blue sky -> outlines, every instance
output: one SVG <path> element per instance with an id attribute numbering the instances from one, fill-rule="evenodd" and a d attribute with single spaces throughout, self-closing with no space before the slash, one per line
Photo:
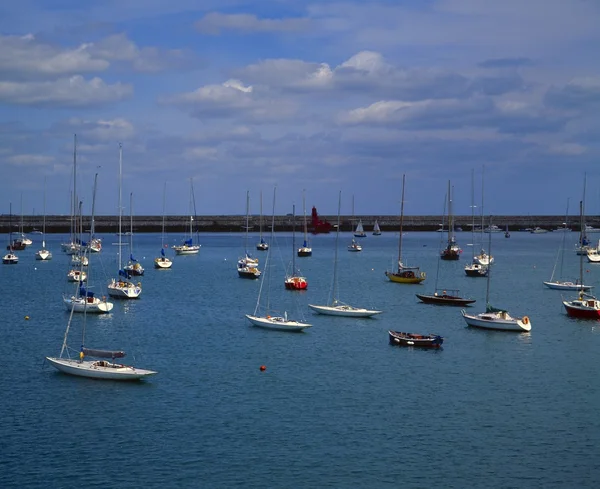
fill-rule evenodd
<path id="1" fill-rule="evenodd" d="M 160 215 L 165 181 L 167 214 L 187 214 L 189 207 L 189 180 L 193 178 L 197 214 L 244 214 L 246 191 L 250 191 L 252 212 L 258 212 L 260 190 L 268 197 L 277 184 L 277 212 L 283 214 L 301 206 L 303 188 L 308 209 L 315 204 L 323 215 L 337 213 L 337 191 L 343 191 L 343 214 L 352 214 L 352 195 L 356 214 L 398 214 L 402 174 L 406 173 L 406 214 L 440 214 L 449 179 L 454 189 L 454 209 L 457 214 L 470 214 L 472 169 L 475 173 L 477 201 L 481 199 L 481 175 L 485 167 L 485 211 L 495 214 L 562 214 L 569 198 L 571 213 L 576 215 L 586 173 L 588 213 L 600 215 L 600 2 L 589 0 L 422 0 L 311 2 L 280 0 L 263 1 L 107 0 L 100 2 L 23 0 L 0 5 L 0 213 L 21 213 L 42 213 L 45 187 L 47 214 L 69 214 L 72 188 L 73 134 L 78 134 L 77 193 L 90 213 L 94 172 L 98 172 L 97 214 L 117 214 L 119 143 L 123 144 L 123 202 L 127 212 L 132 191 L 134 213 Z"/>

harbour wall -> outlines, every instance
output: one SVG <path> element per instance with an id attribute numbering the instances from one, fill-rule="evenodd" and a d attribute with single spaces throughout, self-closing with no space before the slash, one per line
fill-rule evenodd
<path id="1" fill-rule="evenodd" d="M 504 230 L 507 225 L 510 232 L 528 228 L 539 227 L 550 230 L 564 226 L 565 216 L 512 216 L 493 216 L 493 224 Z M 198 232 L 238 232 L 246 230 L 246 215 L 216 215 L 214 216 L 195 216 L 193 226 Z M 400 217 L 387 215 L 371 215 L 367 216 L 340 216 L 341 231 L 353 231 L 360 218 L 366 232 L 371 233 L 376 219 L 383 232 L 398 231 L 400 226 Z M 34 216 L 16 216 L 0 215 L 0 233 L 7 233 L 11 227 L 14 233 L 22 228 L 23 232 L 29 233 L 35 230 L 41 231 L 43 227 L 43 217 L 38 215 Z M 434 231 L 440 229 L 442 221 L 441 215 L 435 216 L 404 216 L 403 231 Z M 133 216 L 133 233 L 152 233 L 161 232 L 163 216 Z M 275 216 L 274 222 L 275 232 L 291 231 L 295 228 L 298 233 L 302 233 L 304 222 L 303 216 Z M 71 217 L 62 215 L 48 215 L 46 219 L 46 233 L 69 233 L 71 228 Z M 190 221 L 189 216 L 165 216 L 165 233 L 189 233 Z M 96 233 L 118 233 L 118 216 L 96 216 L 94 220 Z M 455 216 L 454 223 L 455 229 L 460 228 L 464 231 L 471 230 L 472 216 Z M 248 229 L 253 232 L 258 232 L 260 228 L 260 217 L 256 215 L 248 217 Z M 600 228 L 600 216 L 586 217 L 586 224 Z M 575 231 L 579 231 L 579 216 L 572 216 L 569 220 L 569 227 Z M 326 215 L 318 217 L 332 224 L 332 230 L 337 222 L 337 216 Z M 90 229 L 91 221 L 90 216 L 82 216 L 82 228 L 86 231 Z M 263 217 L 263 232 L 270 232 L 271 216 Z M 126 216 L 122 222 L 122 233 L 130 230 L 130 217 Z M 479 226 L 482 218 L 475 218 L 475 226 Z M 308 216 L 308 229 L 311 230 L 311 222 Z M 485 225 L 489 224 L 489 219 L 485 218 Z"/>

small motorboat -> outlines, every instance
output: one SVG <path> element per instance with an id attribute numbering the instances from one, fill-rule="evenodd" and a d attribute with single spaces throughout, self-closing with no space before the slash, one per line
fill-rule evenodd
<path id="1" fill-rule="evenodd" d="M 442 336 L 434 334 L 429 334 L 425 335 L 413 333 L 394 331 L 388 331 L 389 337 L 389 342 L 391 345 L 402 346 L 409 346 L 431 348 L 439 348 L 442 346 L 444 339 Z"/>

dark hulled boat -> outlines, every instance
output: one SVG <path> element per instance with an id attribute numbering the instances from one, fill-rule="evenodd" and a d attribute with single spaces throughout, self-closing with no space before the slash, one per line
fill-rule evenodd
<path id="1" fill-rule="evenodd" d="M 409 346 L 431 348 L 439 348 L 443 345 L 444 338 L 439 335 L 433 334 L 424 335 L 413 333 L 394 331 L 388 331 L 389 337 L 389 344 L 397 346 Z"/>
<path id="2" fill-rule="evenodd" d="M 474 299 L 464 298 L 460 296 L 458 290 L 444 290 L 441 292 L 435 291 L 433 295 L 427 294 L 415 294 L 423 303 L 430 304 L 456 306 L 464 306 L 472 304 L 477 301 Z"/>

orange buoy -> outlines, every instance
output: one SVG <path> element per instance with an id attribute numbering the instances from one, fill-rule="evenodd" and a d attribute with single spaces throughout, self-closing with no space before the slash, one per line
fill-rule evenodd
<path id="1" fill-rule="evenodd" d="M 266 366 L 265 365 L 261 365 L 260 367 L 260 371 L 264 371 L 266 370 Z"/>

